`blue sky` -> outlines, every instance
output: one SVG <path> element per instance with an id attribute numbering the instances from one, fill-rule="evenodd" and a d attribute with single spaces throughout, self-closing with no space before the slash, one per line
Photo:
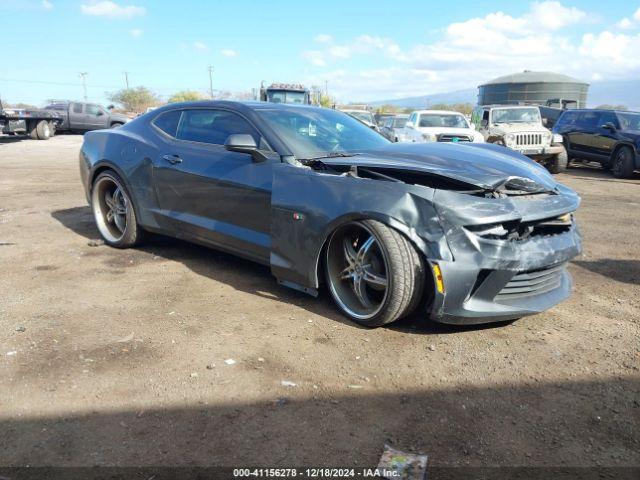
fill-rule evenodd
<path id="1" fill-rule="evenodd" d="M 65 0 L 0 0 L 0 24 L 3 30 L 2 59 L 0 63 L 0 94 L 5 101 L 42 104 L 49 98 L 82 98 L 80 72 L 87 72 L 88 95 L 91 100 L 105 102 L 105 93 L 124 87 L 124 71 L 128 71 L 131 86 L 144 85 L 165 96 L 182 89 L 208 90 L 207 65 L 214 65 L 214 89 L 237 92 L 258 88 L 261 80 L 324 85 L 341 101 L 372 100 L 445 92 L 475 86 L 496 76 L 526 69 L 557 71 L 589 81 L 638 78 L 640 70 L 640 3 L 617 0 L 601 1 L 484 2 L 460 0 L 451 3 L 406 0 L 401 2 L 344 1 L 297 2 L 277 1 L 229 1 Z"/>

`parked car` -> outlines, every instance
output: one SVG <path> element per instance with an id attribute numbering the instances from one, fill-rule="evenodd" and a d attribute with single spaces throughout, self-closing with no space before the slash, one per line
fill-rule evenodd
<path id="1" fill-rule="evenodd" d="M 166 105 L 117 129 L 87 132 L 81 151 L 81 179 L 99 231 L 107 244 L 121 249 L 141 243 L 145 231 L 158 232 L 221 249 L 267 265 L 281 284 L 316 296 L 323 281 L 341 312 L 365 326 L 379 326 L 408 315 L 419 306 L 425 316 L 447 323 L 479 323 L 514 319 L 546 310 L 570 295 L 571 280 L 564 265 L 581 251 L 580 236 L 572 215 L 581 201 L 574 191 L 556 182 L 545 169 L 515 152 L 493 145 L 469 143 L 459 145 L 393 143 L 348 115 L 332 109 L 282 104 L 207 101 Z"/>
<path id="2" fill-rule="evenodd" d="M 561 136 L 570 159 L 580 159 L 599 162 L 605 170 L 611 170 L 616 178 L 630 178 L 635 170 L 640 169 L 640 113 L 636 112 L 604 110 L 588 110 L 568 110 L 563 113 L 555 125 L 554 133 Z"/>
<path id="3" fill-rule="evenodd" d="M 382 129 L 383 126 L 389 118 L 393 118 L 397 115 L 394 113 L 377 113 L 375 114 L 374 115 L 375 123 Z"/>
<path id="4" fill-rule="evenodd" d="M 380 129 L 375 121 L 373 114 L 369 110 L 351 109 L 341 109 L 341 111 L 355 118 L 376 131 L 380 131 Z"/>
<path id="5" fill-rule="evenodd" d="M 567 166 L 567 153 L 563 145 L 561 136 L 552 134 L 550 130 L 544 127 L 538 106 L 490 105 L 477 107 L 472 114 L 472 121 L 487 142 L 508 147 L 530 158 L 543 165 L 552 173 L 559 173 L 565 170 Z"/>
<path id="6" fill-rule="evenodd" d="M 46 140 L 55 135 L 56 129 L 62 122 L 62 119 L 54 112 L 44 110 L 22 109 L 4 108 L 0 99 L 0 133 L 15 135 L 28 135 L 33 139 L 42 140 Z"/>
<path id="7" fill-rule="evenodd" d="M 405 141 L 403 135 L 405 125 L 410 115 L 403 114 L 399 114 L 391 117 L 388 117 L 385 122 L 381 128 L 382 135 L 393 142 Z"/>
<path id="8" fill-rule="evenodd" d="M 416 142 L 420 143 L 429 142 L 484 142 L 482 135 L 478 134 L 470 124 L 463 114 L 454 111 L 436 110 L 422 110 L 412 112 L 404 128 L 401 136 L 405 142 Z"/>
<path id="9" fill-rule="evenodd" d="M 112 112 L 97 104 L 92 103 L 74 102 L 55 102 L 45 107 L 45 109 L 55 111 L 62 119 L 62 123 L 58 126 L 57 130 L 62 131 L 87 131 L 100 129 L 115 128 L 122 126 L 130 120 L 126 115 Z"/>

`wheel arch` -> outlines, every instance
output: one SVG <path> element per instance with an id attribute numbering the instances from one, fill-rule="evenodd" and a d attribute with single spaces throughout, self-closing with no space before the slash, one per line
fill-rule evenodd
<path id="1" fill-rule="evenodd" d="M 619 142 L 614 148 L 611 155 L 610 160 L 611 161 L 615 160 L 615 155 L 619 152 L 621 148 L 627 147 L 630 148 L 633 154 L 636 155 L 637 153 L 635 146 L 633 143 L 624 141 L 626 142 Z"/>
<path id="2" fill-rule="evenodd" d="M 128 194 L 132 199 L 133 207 L 137 218 L 140 219 L 139 203 L 135 196 L 135 192 L 123 171 L 115 164 L 107 160 L 101 160 L 95 164 L 90 173 L 87 192 L 88 191 L 89 202 L 91 203 L 93 187 L 96 178 L 102 173 L 106 171 L 112 171 L 117 174 L 124 184 Z"/>
<path id="3" fill-rule="evenodd" d="M 427 242 L 417 235 L 414 230 L 409 227 L 404 223 L 391 216 L 377 212 L 353 212 L 339 217 L 330 222 L 323 234 L 323 239 L 320 247 L 315 255 L 314 287 L 317 288 L 325 281 L 324 276 L 324 254 L 331 236 L 337 229 L 346 224 L 353 221 L 374 220 L 379 222 L 397 231 L 406 237 L 422 258 L 426 266 L 431 251 Z"/>

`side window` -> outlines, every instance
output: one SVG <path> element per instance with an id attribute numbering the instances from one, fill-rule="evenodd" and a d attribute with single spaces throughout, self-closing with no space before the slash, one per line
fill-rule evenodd
<path id="1" fill-rule="evenodd" d="M 486 121 L 487 125 L 489 121 L 489 110 L 484 110 L 483 112 L 482 121 Z"/>
<path id="2" fill-rule="evenodd" d="M 182 112 L 181 110 L 172 110 L 174 111 L 165 112 L 161 114 L 154 119 L 152 123 L 158 128 L 170 136 L 175 138 L 177 134 L 177 131 Z"/>
<path id="3" fill-rule="evenodd" d="M 412 113 L 409 119 L 409 123 L 410 121 L 415 127 L 416 125 L 416 114 L 414 113 Z"/>
<path id="4" fill-rule="evenodd" d="M 614 111 L 608 111 L 606 112 L 601 112 L 598 123 L 599 128 L 600 127 L 605 124 L 610 123 L 611 123 L 617 128 L 619 128 L 619 125 L 617 117 Z"/>
<path id="5" fill-rule="evenodd" d="M 578 123 L 580 127 L 585 129 L 590 130 L 596 129 L 598 125 L 599 113 L 591 111 L 586 111 L 581 114 L 579 118 Z"/>
<path id="6" fill-rule="evenodd" d="M 239 115 L 235 113 L 222 110 L 185 110 L 179 123 L 177 134 L 177 139 L 212 144 L 223 145 L 230 134 L 248 134 L 252 136 L 258 145 L 260 141 L 260 136 L 254 128 L 243 118 Z"/>
<path id="7" fill-rule="evenodd" d="M 561 116 L 557 123 L 556 127 L 565 127 L 573 125 L 576 123 L 576 119 L 578 115 L 576 112 L 573 112 L 565 111 Z"/>
<path id="8" fill-rule="evenodd" d="M 98 115 L 98 113 L 100 110 L 100 109 L 97 105 L 87 104 L 85 108 L 85 113 L 89 114 L 90 115 Z"/>
<path id="9" fill-rule="evenodd" d="M 79 114 L 83 113 L 83 105 L 78 103 L 74 103 L 76 104 L 73 104 L 73 113 L 75 113 Z"/>

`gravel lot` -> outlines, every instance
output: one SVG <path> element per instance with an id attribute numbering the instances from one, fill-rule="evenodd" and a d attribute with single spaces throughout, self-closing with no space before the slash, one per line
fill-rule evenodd
<path id="1" fill-rule="evenodd" d="M 0 465 L 227 465 L 290 465 L 375 466 L 386 443 L 404 451 L 428 453 L 431 465 L 640 466 L 640 177 L 619 181 L 596 168 L 576 167 L 558 178 L 579 192 L 584 201 L 577 215 L 584 237 L 584 255 L 570 264 L 576 290 L 569 300 L 545 313 L 506 325 L 466 328 L 437 325 L 417 316 L 385 329 L 366 330 L 345 320 L 334 308 L 326 292 L 316 299 L 277 285 L 268 269 L 226 254 L 170 239 L 156 238 L 134 251 L 91 245 L 99 237 L 79 182 L 78 157 L 82 136 L 63 135 L 46 142 L 0 137 L 0 410 Z"/>

